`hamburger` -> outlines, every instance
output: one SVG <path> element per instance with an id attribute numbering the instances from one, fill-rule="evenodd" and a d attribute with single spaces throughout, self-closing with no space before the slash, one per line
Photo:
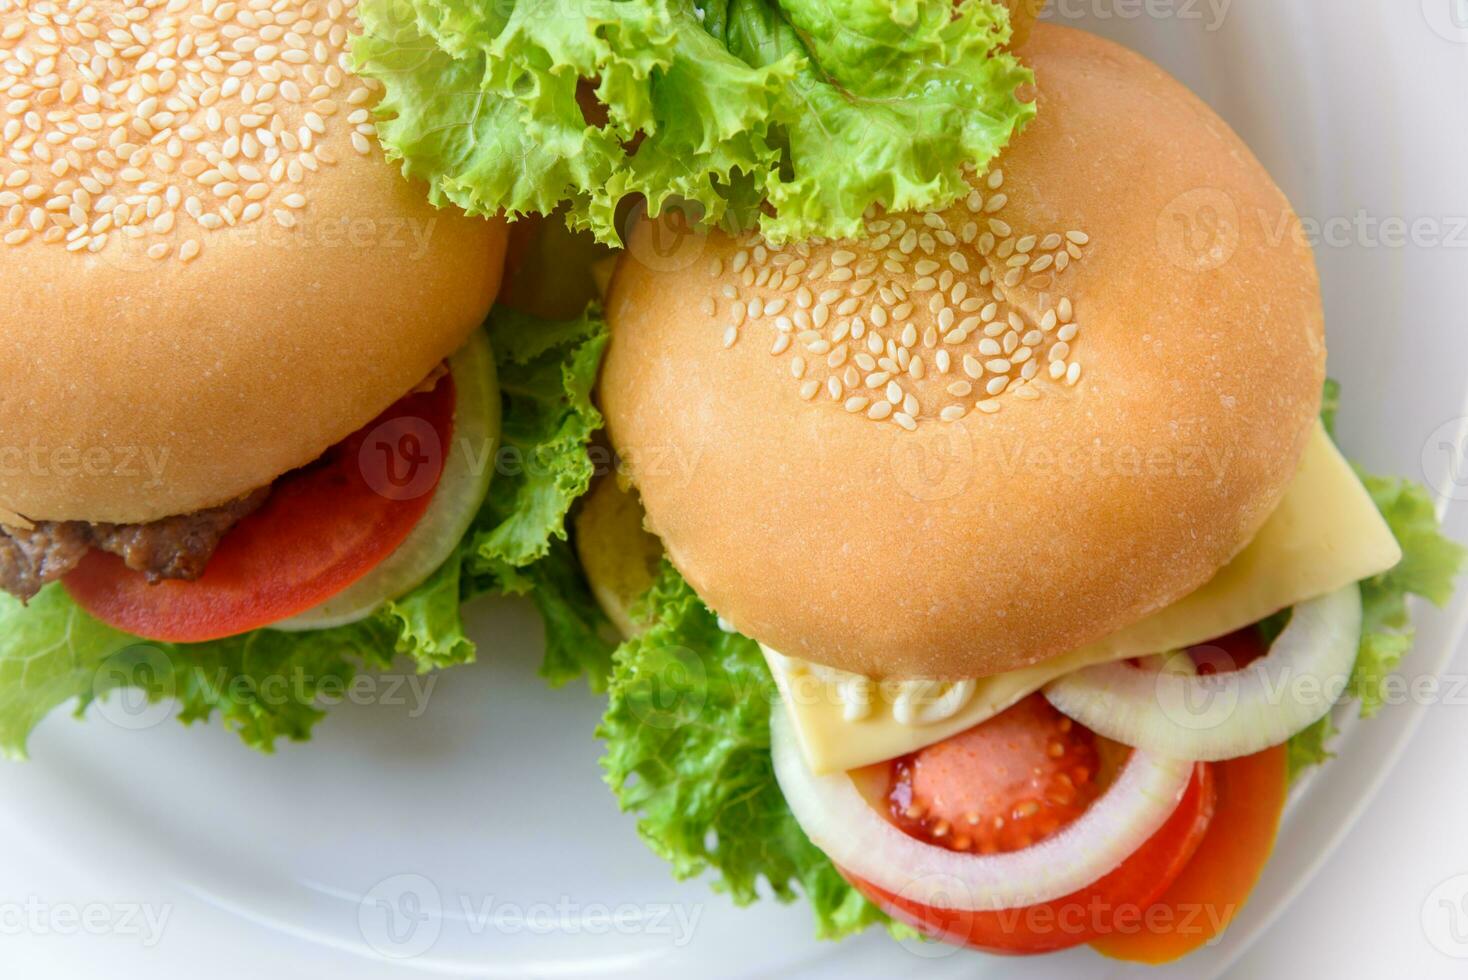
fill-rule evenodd
<path id="1" fill-rule="evenodd" d="M 0 4 L 0 93 L 0 326 L 15 352 L 0 371 L 0 658 L 0 749 L 19 756 L 32 724 L 72 697 L 83 705 L 121 685 L 181 701 L 185 721 L 217 713 L 255 747 L 304 736 L 318 715 L 316 696 L 362 667 L 384 667 L 402 653 L 424 670 L 473 658 L 457 614 L 461 597 L 500 586 L 507 571 L 538 556 L 549 535 L 521 532 L 523 479 L 512 479 L 487 499 L 502 428 L 496 357 L 483 326 L 500 287 L 508 237 L 505 221 L 437 207 L 383 155 L 373 119 L 382 84 L 354 72 L 355 4 L 98 3 L 78 5 Z M 564 403 L 563 386 L 524 378 L 539 351 L 519 351 L 526 324 L 504 318 L 489 326 L 515 355 L 499 367 L 520 385 L 519 402 Z M 521 421 L 513 438 L 531 444 L 545 434 Z"/>
<path id="2" fill-rule="evenodd" d="M 1406 647 L 1405 592 L 1443 600 L 1463 555 L 1438 535 L 1429 499 L 1409 483 L 1358 474 L 1336 449 L 1319 282 L 1304 236 L 1266 234 L 1298 223 L 1289 203 L 1242 141 L 1204 104 L 1145 58 L 1085 33 L 1038 23 L 1017 53 L 1034 73 L 1034 118 L 991 165 L 968 170 L 966 192 L 951 205 L 913 212 L 871 208 L 859 234 L 788 241 L 713 231 L 681 246 L 682 261 L 650 262 L 657 221 L 634 227 L 605 299 L 611 336 L 598 391 L 619 470 L 600 481 L 577 513 L 577 547 L 593 593 L 622 633 L 602 729 L 607 779 L 648 843 L 682 876 L 713 868 L 738 902 L 753 901 L 760 877 L 783 899 L 804 892 L 826 937 L 885 920 L 894 930 L 1001 953 L 1040 953 L 1090 943 L 1111 957 L 1170 961 L 1222 934 L 1267 861 L 1292 774 L 1325 757 L 1333 705 L 1354 696 L 1368 713 L 1380 705 L 1380 680 Z"/>

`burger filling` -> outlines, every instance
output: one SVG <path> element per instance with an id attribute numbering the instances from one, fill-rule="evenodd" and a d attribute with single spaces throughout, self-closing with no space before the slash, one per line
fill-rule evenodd
<path id="1" fill-rule="evenodd" d="M 118 555 L 130 569 L 144 573 L 150 582 L 198 579 L 222 538 L 234 525 L 260 507 L 271 493 L 267 486 L 218 507 L 140 524 L 117 524 L 74 521 L 41 521 L 28 530 L 0 525 L 0 588 L 26 601 L 35 596 L 43 586 L 72 571 L 92 548 Z"/>

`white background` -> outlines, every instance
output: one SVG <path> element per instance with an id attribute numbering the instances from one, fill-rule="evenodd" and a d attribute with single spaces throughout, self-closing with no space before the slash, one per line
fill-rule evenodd
<path id="1" fill-rule="evenodd" d="M 1228 975 L 1241 980 L 1260 978 L 1372 978 L 1393 976 L 1409 980 L 1446 980 L 1468 975 L 1468 959 L 1452 959 L 1432 947 L 1424 934 L 1421 907 L 1434 887 L 1451 876 L 1468 872 L 1468 779 L 1464 779 L 1464 752 L 1468 750 L 1468 706 L 1432 707 L 1399 767 L 1333 858 L 1287 913 Z M 6 935 L 0 938 L 0 978 L 45 980 L 94 976 L 101 965 L 116 980 L 168 980 L 206 975 L 187 966 L 208 964 L 207 976 L 226 980 L 271 976 L 283 980 L 339 976 L 344 961 L 330 950 L 237 922 L 230 914 L 177 898 L 162 944 L 150 951 L 129 937 Z M 76 870 L 40 863 L 35 852 L 12 847 L 18 839 L 6 834 L 0 876 L 5 896 L 35 895 L 76 904 L 137 900 L 136 891 L 119 892 L 98 886 Z M 1468 673 L 1468 656 L 1459 656 L 1454 670 Z M 1459 950 L 1468 957 L 1468 942 Z"/>
<path id="2" fill-rule="evenodd" d="M 224 734 L 162 729 L 135 737 L 58 717 L 45 723 L 32 767 L 0 773 L 0 903 L 37 898 L 50 903 L 151 903 L 172 910 L 162 943 L 148 949 L 131 935 L 54 935 L 0 927 L 0 980 L 108 976 L 121 978 L 405 976 L 321 945 L 251 924 L 188 891 L 221 877 L 189 878 L 178 868 L 237 869 L 248 895 L 252 871 L 274 871 L 280 838 L 373 826 L 356 853 L 364 869 L 385 849 L 451 847 L 467 864 L 476 849 L 518 852 L 531 867 L 553 860 L 593 835 L 609 842 L 595 857 L 665 888 L 666 874 L 616 819 L 599 785 L 585 717 L 560 733 L 504 717 L 507 708 L 532 722 L 561 702 L 528 686 L 506 706 L 497 666 L 447 676 L 434 715 L 407 727 L 364 710 L 339 710 L 314 745 L 272 760 L 245 760 Z M 1244 133 L 1304 211 L 1330 215 L 1363 205 L 1377 215 L 1465 215 L 1468 174 L 1468 31 L 1441 30 L 1451 0 L 1234 0 L 1223 31 L 1204 39 L 1187 23 L 1106 21 L 1089 26 L 1143 47 L 1200 91 Z M 1436 705 L 1356 827 L 1288 911 L 1233 970 L 1236 977 L 1459 977 L 1468 975 L 1468 959 L 1449 959 L 1428 940 L 1468 956 L 1468 942 L 1447 942 L 1434 899 L 1468 897 L 1468 878 L 1441 894 L 1438 885 L 1468 872 L 1468 706 Z M 1404 426 L 1396 414 L 1417 392 L 1462 391 L 1463 357 L 1442 357 L 1448 339 L 1468 336 L 1468 251 L 1365 251 L 1347 248 L 1320 252 L 1333 342 L 1332 366 L 1349 382 L 1342 429 L 1348 449 L 1384 469 L 1408 473 L 1431 424 Z M 576 812 L 528 812 L 457 840 L 439 833 L 451 806 L 484 802 L 474 786 L 491 751 L 547 754 L 555 741 L 552 790 L 586 793 Z M 729 918 L 737 945 L 708 964 L 721 971 L 809 929 L 800 911 L 764 908 Z M 361 807 L 338 818 L 319 787 L 354 788 L 334 768 L 363 766 L 385 784 L 373 803 L 396 798 L 402 812 L 386 815 Z M 145 843 L 172 858 L 154 874 L 118 875 L 115 864 Z M 1332 778 L 1371 778 L 1358 751 L 1331 762 Z M 140 809 L 128 779 L 157 787 L 154 810 Z M 176 829 L 192 822 L 207 850 L 191 850 Z M 482 733 L 472 720 L 481 703 L 499 712 Z M 1401 161 L 1437 163 L 1440 183 Z M 1012 961 L 970 960 L 976 973 L 980 963 L 1008 973 Z M 1446 282 L 1457 286 L 1430 304 L 1423 297 Z M 1439 422 L 1449 414 L 1423 405 L 1420 418 Z M 249 840 L 248 830 L 278 828 L 262 841 Z M 1468 655 L 1460 651 L 1453 671 L 1468 674 Z M 1073 977 L 1074 959 L 1052 973 Z M 1336 830 L 1321 818 L 1322 838 Z M 1298 856 L 1279 853 L 1281 868 Z"/>

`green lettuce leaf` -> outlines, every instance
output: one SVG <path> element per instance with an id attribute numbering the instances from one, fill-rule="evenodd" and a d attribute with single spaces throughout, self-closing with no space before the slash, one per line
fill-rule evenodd
<path id="1" fill-rule="evenodd" d="M 639 814 L 638 831 L 649 847 L 669 862 L 679 879 L 712 871 L 717 886 L 742 905 L 756 900 L 761 877 L 780 900 L 791 900 L 799 889 L 811 903 L 819 936 L 833 938 L 856 932 L 877 921 L 906 934 L 851 888 L 800 830 L 774 779 L 769 753 L 768 715 L 778 696 L 757 645 L 747 638 L 720 630 L 716 618 L 671 567 L 666 565 L 639 613 L 648 630 L 623 644 L 614 655 L 609 705 L 597 734 L 605 743 L 604 773 L 622 808 Z M 1362 475 L 1365 484 L 1403 547 L 1405 557 L 1397 567 L 1362 583 L 1365 618 L 1360 653 L 1349 690 L 1368 717 L 1381 705 L 1385 679 L 1412 641 L 1405 599 L 1408 593 L 1445 603 L 1464 560 L 1464 550 L 1441 535 L 1429 495 L 1410 481 Z M 1329 716 L 1292 738 L 1288 746 L 1290 777 L 1329 757 L 1328 744 L 1335 731 Z M 1276 635 L 1288 619 L 1284 614 L 1260 624 L 1268 636 Z"/>
<path id="2" fill-rule="evenodd" d="M 1406 598 L 1413 594 L 1442 607 L 1451 597 L 1454 580 L 1464 566 L 1466 549 L 1443 535 L 1431 496 L 1425 488 L 1407 479 L 1373 475 L 1356 466 L 1357 473 L 1403 550 L 1403 559 L 1396 567 L 1362 582 L 1363 622 L 1361 643 L 1346 693 L 1358 701 L 1361 716 L 1368 719 L 1384 706 L 1389 682 L 1414 639 Z M 1288 746 L 1291 777 L 1331 757 L 1328 746 L 1337 729 L 1329 715 L 1292 738 Z M 1321 417 L 1332 436 L 1340 397 L 1339 384 L 1327 381 Z"/>
<path id="3" fill-rule="evenodd" d="M 605 691 L 612 673 L 612 657 L 617 645 L 616 631 L 593 597 L 572 547 L 566 541 L 552 541 L 549 554 L 524 570 L 532 585 L 530 596 L 541 616 L 545 631 L 545 654 L 540 673 L 553 687 L 560 687 L 583 676 L 594 693 Z"/>
<path id="4" fill-rule="evenodd" d="M 0 594 L 0 755 L 23 759 L 29 732 L 51 711 L 74 700 L 79 710 L 126 687 L 153 701 L 176 699 L 184 722 L 204 721 L 216 716 L 249 746 L 269 752 L 279 739 L 304 740 L 323 715 L 322 705 L 339 695 L 361 670 L 386 670 L 399 655 L 421 672 L 473 661 L 476 649 L 463 630 L 460 603 L 478 594 L 530 592 L 547 623 L 549 651 L 543 674 L 558 684 L 585 673 L 596 690 L 610 673 L 611 644 L 604 638 L 607 628 L 565 540 L 568 508 L 588 487 L 594 469 L 586 448 L 602 420 L 589 399 L 607 332 L 595 308 L 572 320 L 552 323 L 498 310 L 489 324 L 504 405 L 502 443 L 489 496 L 457 554 L 424 583 L 360 623 L 322 631 L 284 632 L 266 629 L 211 643 L 184 645 L 153 643 L 122 633 L 86 615 L 58 584 L 48 587 L 27 606 Z"/>
<path id="5" fill-rule="evenodd" d="M 587 448 L 603 421 L 591 396 L 608 336 L 598 308 L 591 305 L 579 318 L 551 322 L 499 306 L 490 317 L 489 330 L 497 361 L 503 403 L 503 426 L 495 479 L 479 522 L 467 541 L 469 593 L 530 594 L 545 624 L 546 659 L 540 672 L 556 687 L 584 675 L 594 692 L 604 689 L 615 644 L 607 638 L 611 628 L 591 594 L 568 540 L 567 518 L 573 503 L 588 491 L 596 468 Z"/>
<path id="6" fill-rule="evenodd" d="M 476 590 L 524 594 L 533 584 L 523 569 L 549 554 L 552 541 L 567 539 L 566 518 L 573 503 L 588 490 L 595 468 L 587 450 L 594 433 L 602 426 L 602 417 L 590 399 L 608 334 L 599 310 L 594 305 L 576 319 L 549 322 L 502 307 L 494 311 L 487 326 L 497 362 L 503 402 L 501 444 L 497 454 L 495 479 L 468 545 L 469 568 Z"/>
<path id="7" fill-rule="evenodd" d="M 964 167 L 984 168 L 1035 111 L 1015 91 L 1033 77 L 1004 46 L 1011 32 L 1007 9 L 995 0 L 840 0 L 509 0 L 491 5 L 467 0 L 363 0 L 358 9 L 364 32 L 353 48 L 360 73 L 383 84 L 377 131 L 384 146 L 410 176 L 425 180 L 435 203 L 452 202 L 474 214 L 548 214 L 565 203 L 567 221 L 612 244 L 619 203 L 640 195 L 653 217 L 668 207 L 683 207 L 703 221 L 730 229 L 757 228 L 773 241 L 813 235 L 852 236 L 869 206 L 911 211 L 944 206 L 965 193 Z"/>
<path id="8" fill-rule="evenodd" d="M 204 644 L 162 644 L 136 638 L 97 621 L 82 610 L 58 584 L 47 587 L 26 607 L 10 596 L 0 596 L 0 754 L 13 759 L 25 759 L 28 734 L 48 713 L 75 699 L 78 715 L 95 700 L 107 698 L 122 688 L 132 688 L 150 701 L 176 700 L 182 722 L 207 721 L 215 715 L 248 746 L 270 753 L 279 739 L 305 740 L 324 713 L 319 702 L 341 696 L 360 669 L 389 669 L 396 654 L 406 657 L 420 672 L 473 660 L 474 649 L 463 633 L 459 617 L 458 563 L 452 561 L 417 589 L 360 623 L 328 630 L 297 633 L 263 630 Z M 153 716 L 118 707 L 110 716 L 124 724 Z"/>
<path id="9" fill-rule="evenodd" d="M 680 880 L 712 869 L 716 885 L 742 906 L 759 898 L 758 883 L 762 877 L 779 900 L 789 901 L 803 891 L 815 915 L 818 935 L 838 939 L 887 918 L 844 881 L 826 856 L 808 840 L 787 805 L 774 776 L 769 743 L 770 712 L 779 697 L 756 642 L 720 629 L 714 616 L 672 567 L 666 564 L 639 612 L 648 629 L 616 650 L 609 703 L 597 735 L 605 742 L 604 773 L 622 808 L 639 813 L 638 830 L 649 847 L 669 862 Z"/>

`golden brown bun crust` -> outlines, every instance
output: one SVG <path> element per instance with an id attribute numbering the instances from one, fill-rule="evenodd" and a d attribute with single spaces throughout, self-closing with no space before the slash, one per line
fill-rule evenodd
<path id="1" fill-rule="evenodd" d="M 1000 211 L 1016 230 L 1085 229 L 1088 245 L 1060 276 L 1035 274 L 1008 291 L 1009 304 L 1031 325 L 1068 296 L 1081 329 L 1069 358 L 1085 365 L 1078 384 L 1052 380 L 1046 368 L 1027 386 L 1041 397 L 999 394 L 997 415 L 973 410 L 954 423 L 933 418 L 942 407 L 965 404 L 944 391 L 963 371 L 901 379 L 922 407 L 916 431 L 847 411 L 822 390 L 806 402 L 791 375 L 795 353 L 810 362 L 804 378 L 826 381 L 828 354 L 793 348 L 772 357 L 776 317 L 744 322 L 732 347 L 723 346 L 732 301 L 719 291 L 732 284 L 741 298 L 791 296 L 783 315 L 799 309 L 798 290 L 750 287 L 734 272 L 740 245 L 723 236 L 685 245 L 681 268 L 639 228 L 615 277 L 607 306 L 613 334 L 600 386 L 611 439 L 627 458 L 654 531 L 697 593 L 741 631 L 787 654 L 870 675 L 953 678 L 1001 672 L 1076 648 L 1127 625 L 1195 590 L 1249 541 L 1290 483 L 1318 408 L 1324 369 L 1323 317 L 1312 256 L 1300 237 L 1277 231 L 1290 206 L 1246 147 L 1210 110 L 1149 61 L 1093 35 L 1041 24 L 1023 54 L 1039 75 L 1040 115 L 1000 161 L 1009 202 Z M 1218 235 L 1182 242 L 1175 227 L 1198 211 Z M 908 316 L 920 336 L 935 319 L 924 301 Z M 913 264 L 901 275 L 871 274 L 918 292 Z M 841 397 L 883 397 L 863 379 Z M 813 246 L 805 275 L 835 246 Z M 975 288 L 985 259 L 968 247 Z M 814 286 L 847 290 L 860 280 Z M 911 350 L 937 358 L 922 339 Z"/>
<path id="2" fill-rule="evenodd" d="M 220 504 L 309 462 L 408 392 L 482 322 L 499 288 L 506 238 L 504 224 L 434 209 L 372 142 L 366 155 L 355 148 L 347 98 L 360 85 L 348 75 L 331 94 L 338 107 L 314 145 L 337 163 L 323 163 L 298 184 L 271 181 L 263 216 L 237 228 L 205 231 L 179 211 L 171 234 L 150 233 L 131 246 L 117 233 L 95 254 L 37 240 L 0 247 L 0 332 L 10 353 L 0 364 L 0 506 L 32 520 L 146 521 Z M 227 199 L 177 172 L 166 178 L 215 208 Z M 287 132 L 298 132 L 309 108 L 276 98 Z M 214 105 L 226 121 L 251 110 L 228 97 Z M 198 256 L 185 263 L 179 252 L 190 238 L 203 244 Z M 145 250 L 156 245 L 170 247 L 168 258 L 155 261 Z M 184 147 L 185 162 L 202 153 L 198 139 Z M 294 191 L 306 200 L 293 211 L 284 198 Z"/>

